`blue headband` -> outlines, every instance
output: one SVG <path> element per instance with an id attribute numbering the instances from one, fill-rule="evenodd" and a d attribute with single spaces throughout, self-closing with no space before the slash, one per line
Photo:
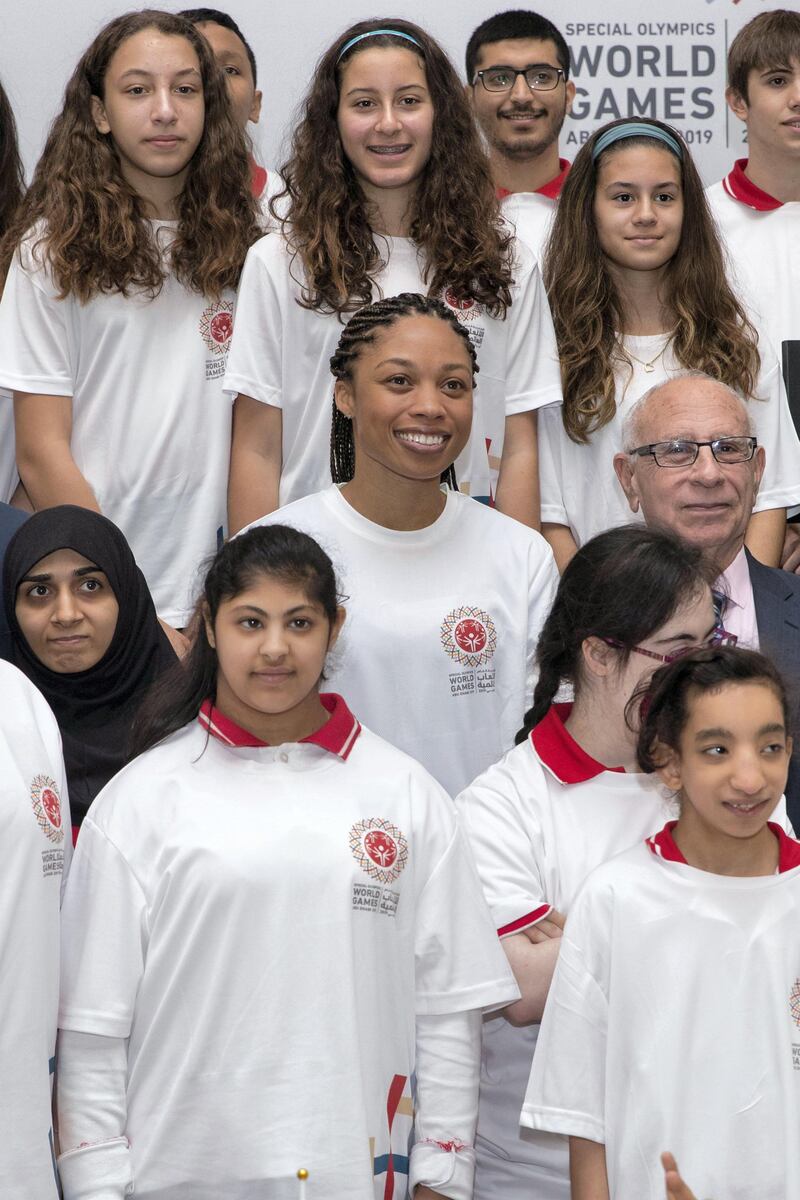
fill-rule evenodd
<path id="1" fill-rule="evenodd" d="M 683 148 L 675 137 L 671 134 L 657 126 L 642 122 L 630 121 L 607 129 L 596 141 L 592 150 L 592 160 L 596 161 L 599 155 L 610 146 L 618 141 L 638 137 L 646 137 L 661 141 L 682 161 L 683 157 Z"/>
<path id="2" fill-rule="evenodd" d="M 385 35 L 389 35 L 400 38 L 412 43 L 419 48 L 422 49 L 418 40 L 408 33 L 394 29 L 382 28 L 362 33 L 348 40 L 342 48 L 339 53 L 336 60 L 337 64 L 348 50 L 363 40 L 374 36 Z"/>

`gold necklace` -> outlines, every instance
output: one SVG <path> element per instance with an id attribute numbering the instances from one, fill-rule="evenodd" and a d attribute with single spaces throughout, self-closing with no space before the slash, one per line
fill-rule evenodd
<path id="1" fill-rule="evenodd" d="M 666 341 L 659 351 L 651 360 L 647 361 L 641 359 L 632 353 L 623 341 L 622 346 L 623 352 L 630 358 L 643 367 L 645 373 L 653 373 L 655 370 L 655 364 L 664 354 L 671 339 L 671 335 L 668 335 Z"/>

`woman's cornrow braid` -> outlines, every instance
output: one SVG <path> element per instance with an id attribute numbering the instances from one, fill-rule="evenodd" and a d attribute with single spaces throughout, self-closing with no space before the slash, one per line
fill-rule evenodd
<path id="1" fill-rule="evenodd" d="M 330 360 L 330 369 L 336 379 L 350 379 L 353 362 L 359 357 L 362 348 L 372 342 L 377 331 L 390 326 L 403 316 L 433 316 L 445 321 L 462 340 L 468 349 L 473 377 L 479 369 L 475 349 L 468 332 L 442 301 L 416 293 L 403 293 L 396 296 L 383 298 L 359 309 L 343 329 L 337 348 Z M 355 469 L 355 451 L 351 420 L 337 409 L 334 398 L 332 417 L 330 456 L 331 477 L 335 484 L 352 481 Z M 442 474 L 442 481 L 453 490 L 457 490 L 455 471 L 452 465 Z"/>

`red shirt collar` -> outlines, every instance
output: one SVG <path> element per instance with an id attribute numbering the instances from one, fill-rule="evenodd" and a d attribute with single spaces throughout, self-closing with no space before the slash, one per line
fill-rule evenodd
<path id="1" fill-rule="evenodd" d="M 758 211 L 772 211 L 781 207 L 783 203 L 759 188 L 746 176 L 745 171 L 748 162 L 747 158 L 736 161 L 733 169 L 723 181 L 723 188 L 729 196 Z"/>
<path id="2" fill-rule="evenodd" d="M 564 723 L 572 708 L 572 704 L 552 704 L 545 717 L 531 731 L 530 740 L 541 762 L 561 784 L 570 785 L 586 782 L 607 771 L 625 773 L 624 767 L 608 767 L 592 758 L 570 735 Z"/>
<path id="3" fill-rule="evenodd" d="M 686 860 L 674 840 L 672 832 L 678 821 L 669 821 L 660 832 L 646 839 L 646 843 L 653 853 L 669 861 L 686 864 Z M 800 865 L 800 842 L 788 836 L 780 826 L 770 821 L 767 826 L 779 842 L 779 857 L 778 870 L 781 874 Z"/>
<path id="4" fill-rule="evenodd" d="M 252 194 L 255 198 L 259 198 L 263 193 L 266 187 L 268 179 L 268 173 L 266 169 L 261 166 L 251 157 L 250 159 L 251 187 Z"/>
<path id="5" fill-rule="evenodd" d="M 571 166 L 569 160 L 559 158 L 559 165 L 560 169 L 559 174 L 545 184 L 540 188 L 535 190 L 534 194 L 539 194 L 551 199 L 558 199 L 564 183 Z M 512 194 L 508 189 L 498 187 L 496 190 L 497 199 L 503 199 Z"/>
<path id="6" fill-rule="evenodd" d="M 301 743 L 314 744 L 344 760 L 348 758 L 362 727 L 350 711 L 342 697 L 336 694 L 319 694 L 321 702 L 330 715 L 324 725 L 310 736 L 300 739 Z M 200 725 L 217 739 L 229 746 L 257 748 L 269 745 L 241 727 L 213 706 L 212 701 L 208 698 L 203 701 L 198 717 Z"/>

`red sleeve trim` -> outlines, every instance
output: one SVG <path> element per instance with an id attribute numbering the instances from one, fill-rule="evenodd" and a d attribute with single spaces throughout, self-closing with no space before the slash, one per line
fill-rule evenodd
<path id="1" fill-rule="evenodd" d="M 501 939 L 512 934 L 520 932 L 546 918 L 552 910 L 553 905 L 545 904 L 536 909 L 524 916 L 498 929 L 498 937 Z"/>

